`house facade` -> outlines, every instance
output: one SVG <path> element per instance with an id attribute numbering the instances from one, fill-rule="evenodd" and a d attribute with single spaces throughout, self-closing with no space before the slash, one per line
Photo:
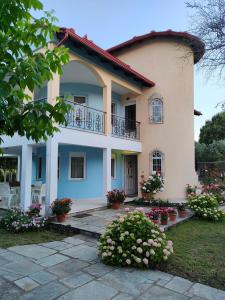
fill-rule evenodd
<path id="1" fill-rule="evenodd" d="M 72 106 L 67 116 L 67 127 L 59 126 L 60 131 L 47 141 L 38 143 L 16 135 L 12 138 L 4 137 L 3 149 L 5 154 L 18 158 L 17 179 L 20 184 L 20 205 L 26 209 L 32 201 L 32 185 L 40 181 L 45 187 L 45 203 L 47 207 L 57 198 L 69 197 L 80 203 L 85 203 L 92 209 L 92 203 L 97 202 L 102 205 L 106 204 L 106 193 L 114 188 L 123 189 L 128 196 L 140 195 L 139 183 L 141 175 L 148 177 L 152 171 L 159 171 L 165 180 L 165 190 L 157 196 L 174 201 L 181 201 L 185 199 L 185 187 L 187 183 L 192 184 L 198 183 L 195 171 L 194 146 L 194 64 L 198 62 L 204 53 L 204 44 L 197 38 L 187 33 L 170 31 L 150 33 L 130 40 L 107 50 L 103 50 L 86 37 L 81 37 L 72 29 L 61 28 L 54 41 L 48 45 L 56 48 L 60 43 L 69 48 L 70 62 L 63 66 L 63 75 L 54 74 L 53 79 L 40 89 L 36 89 L 33 95 L 33 101 L 47 101 L 53 105 L 57 96 L 61 96 Z"/>

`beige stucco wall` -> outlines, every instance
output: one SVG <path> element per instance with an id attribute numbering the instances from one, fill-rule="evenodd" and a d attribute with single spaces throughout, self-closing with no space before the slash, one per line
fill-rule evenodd
<path id="1" fill-rule="evenodd" d="M 133 67 L 138 71 L 155 82 L 156 86 L 150 89 L 146 89 L 136 102 L 137 108 L 137 120 L 141 122 L 141 139 L 143 148 L 143 152 L 139 155 L 138 166 L 139 179 L 143 172 L 145 176 L 149 176 L 151 165 L 150 155 L 155 150 L 161 151 L 164 155 L 165 190 L 157 196 L 161 198 L 173 201 L 180 201 L 185 199 L 185 187 L 187 183 L 192 184 L 197 184 L 197 178 L 194 166 L 194 117 L 193 113 L 194 109 L 193 80 L 193 57 L 188 47 L 171 41 L 163 41 L 155 40 L 155 41 L 140 44 L 132 47 L 125 51 L 118 53 L 118 57 Z M 164 114 L 164 124 L 152 124 L 149 120 L 149 99 L 154 93 L 163 96 Z"/>

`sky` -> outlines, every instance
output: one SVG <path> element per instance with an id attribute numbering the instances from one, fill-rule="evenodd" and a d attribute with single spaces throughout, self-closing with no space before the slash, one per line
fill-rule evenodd
<path id="1" fill-rule="evenodd" d="M 54 14 L 59 20 L 58 25 L 75 29 L 76 33 L 82 36 L 87 34 L 89 39 L 101 47 L 105 49 L 129 39 L 134 36 L 141 35 L 153 30 L 158 31 L 169 29 L 177 31 L 188 31 L 191 27 L 191 20 L 190 16 L 193 12 L 185 6 L 185 0 L 62 0 L 41 0 L 44 5 L 44 10 L 55 10 Z M 225 99 L 225 83 L 217 77 L 208 78 L 202 70 L 195 65 L 195 91 L 194 96 L 195 108 L 204 114 L 199 117 L 195 116 L 195 140 L 198 140 L 200 128 L 204 125 L 206 120 L 210 119 L 213 115 L 222 109 L 217 104 Z M 39 12 L 35 15 L 40 16 Z"/>

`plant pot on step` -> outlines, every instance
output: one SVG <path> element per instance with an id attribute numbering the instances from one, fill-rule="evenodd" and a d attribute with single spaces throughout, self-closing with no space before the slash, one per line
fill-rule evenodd
<path id="1" fill-rule="evenodd" d="M 178 210 L 178 214 L 180 218 L 184 218 L 187 217 L 188 213 L 186 210 Z"/>
<path id="2" fill-rule="evenodd" d="M 120 203 L 119 202 L 115 202 L 113 203 L 112 204 L 112 208 L 115 209 L 120 209 Z"/>
<path id="3" fill-rule="evenodd" d="M 175 213 L 173 214 L 169 214 L 169 221 L 173 222 L 177 220 L 176 219 L 177 214 Z"/>
<path id="4" fill-rule="evenodd" d="M 159 219 L 151 219 L 151 221 L 155 224 L 159 224 Z"/>
<path id="5" fill-rule="evenodd" d="M 168 220 L 163 220 L 165 219 L 162 220 L 161 218 L 161 225 L 167 225 L 168 224 Z"/>
<path id="6" fill-rule="evenodd" d="M 61 222 L 60 223 L 64 222 L 67 218 L 67 214 L 66 213 L 64 214 L 56 215 L 56 218 L 57 222 Z"/>

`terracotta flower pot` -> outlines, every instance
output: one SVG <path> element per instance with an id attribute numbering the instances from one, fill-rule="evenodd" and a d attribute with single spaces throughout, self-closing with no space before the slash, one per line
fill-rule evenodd
<path id="1" fill-rule="evenodd" d="M 59 221 L 61 223 L 65 221 L 67 217 L 67 214 L 65 213 L 66 214 L 56 215 L 56 219 L 58 223 Z"/>
<path id="2" fill-rule="evenodd" d="M 168 220 L 161 220 L 161 225 L 167 225 L 168 224 Z"/>
<path id="3" fill-rule="evenodd" d="M 176 218 L 177 214 L 169 214 L 169 221 L 173 221 L 172 222 L 176 221 Z"/>
<path id="4" fill-rule="evenodd" d="M 183 218 L 187 217 L 188 212 L 186 210 L 182 211 L 184 210 L 180 211 L 182 210 L 179 211 L 178 209 L 178 214 L 180 218 Z"/>
<path id="5" fill-rule="evenodd" d="M 142 197 L 145 201 L 149 201 L 154 200 L 154 198 L 153 194 L 150 193 L 146 193 L 142 191 Z"/>
<path id="6" fill-rule="evenodd" d="M 116 202 L 112 204 L 112 208 L 115 209 L 119 209 L 120 207 L 120 203 L 118 202 Z"/>
<path id="7" fill-rule="evenodd" d="M 159 219 L 153 219 L 151 220 L 154 224 L 158 224 L 159 223 Z"/>

